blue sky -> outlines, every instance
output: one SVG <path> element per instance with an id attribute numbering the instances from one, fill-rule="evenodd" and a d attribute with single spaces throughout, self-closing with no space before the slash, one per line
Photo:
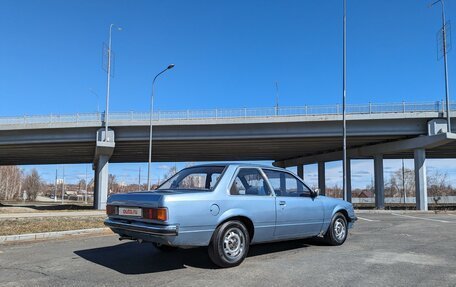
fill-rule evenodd
<path id="1" fill-rule="evenodd" d="M 172 62 L 177 66 L 161 78 L 157 85 L 156 109 L 166 110 L 202 108 L 243 107 L 261 107 L 274 105 L 275 81 L 279 83 L 281 106 L 332 104 L 341 103 L 342 35 L 342 1 L 139 1 L 67 1 L 1 0 L 0 5 L 0 33 L 2 40 L 0 47 L 0 116 L 94 112 L 99 107 L 104 110 L 106 75 L 102 68 L 102 43 L 107 40 L 109 24 L 114 23 L 123 27 L 123 31 L 113 33 L 113 49 L 115 53 L 115 74 L 111 87 L 111 111 L 147 111 L 151 80 L 155 74 Z M 440 7 L 427 8 L 428 1 L 406 0 L 348 0 L 347 39 L 347 103 L 415 101 L 434 101 L 444 98 L 443 61 L 437 61 L 436 33 L 440 26 Z M 450 88 L 455 86 L 456 74 L 456 58 L 453 50 L 449 55 Z M 128 174 L 139 165 L 111 165 L 113 173 Z M 456 17 L 456 1 L 446 1 L 448 20 Z M 55 166 L 41 166 L 42 172 L 55 173 Z M 73 166 L 77 173 L 85 172 L 85 167 Z M 156 174 L 160 174 L 160 165 L 171 165 L 166 163 L 155 165 Z M 447 166 L 449 172 L 456 173 L 452 166 Z"/>

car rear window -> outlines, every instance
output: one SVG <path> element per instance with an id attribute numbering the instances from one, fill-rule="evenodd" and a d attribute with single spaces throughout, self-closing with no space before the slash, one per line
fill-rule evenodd
<path id="1" fill-rule="evenodd" d="M 175 190 L 203 190 L 210 191 L 214 189 L 219 181 L 225 169 L 225 166 L 201 166 L 199 167 L 192 167 L 181 170 L 158 187 L 158 190 L 174 189 Z"/>

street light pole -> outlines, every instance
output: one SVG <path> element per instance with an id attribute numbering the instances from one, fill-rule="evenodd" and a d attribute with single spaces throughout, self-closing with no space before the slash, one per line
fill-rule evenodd
<path id="1" fill-rule="evenodd" d="M 111 62 L 112 42 L 112 28 L 116 25 L 114 24 L 110 24 L 109 33 L 108 53 L 107 55 L 108 59 L 107 68 L 107 91 L 106 98 L 105 119 L 105 136 L 104 141 L 109 141 L 108 136 L 109 115 L 109 105 L 110 87 L 111 67 Z M 117 27 L 118 32 L 119 31 L 123 30 L 122 29 L 121 27 Z"/>
<path id="2" fill-rule="evenodd" d="M 440 2 L 442 10 L 441 9 L 442 25 L 442 43 L 443 49 L 442 47 L 444 62 L 444 68 L 445 84 L 446 104 L 447 118 L 447 122 L 448 132 L 451 132 L 451 126 L 450 111 L 451 113 L 450 104 L 449 91 L 448 74 L 447 59 L 447 55 L 446 32 L 446 24 L 445 13 L 444 0 L 438 0 L 434 2 L 429 6 L 433 6 L 436 4 Z"/>
<path id="3" fill-rule="evenodd" d="M 343 117 L 343 173 L 343 199 L 347 201 L 347 162 L 346 139 L 347 135 L 346 130 L 346 0 L 344 0 L 343 3 Z"/>
<path id="4" fill-rule="evenodd" d="M 155 76 L 152 82 L 152 88 L 150 104 L 150 122 L 149 141 L 149 145 L 148 166 L 147 186 L 147 190 L 151 190 L 151 177 L 150 179 L 151 173 L 151 168 L 152 148 L 152 132 L 153 128 L 152 124 L 153 118 L 153 113 L 154 93 L 154 87 L 156 79 L 162 74 L 168 70 L 173 68 L 175 66 L 174 64 L 170 64 L 167 68 L 162 71 Z"/>

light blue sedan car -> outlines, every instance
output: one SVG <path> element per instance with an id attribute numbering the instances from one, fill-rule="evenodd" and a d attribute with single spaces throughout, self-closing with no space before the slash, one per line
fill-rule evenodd
<path id="1" fill-rule="evenodd" d="M 342 245 L 347 238 L 348 230 L 357 219 L 352 204 L 342 200 L 319 195 L 318 190 L 313 191 L 298 177 L 286 169 L 264 166 L 244 164 L 212 164 L 185 168 L 173 176 L 153 191 L 111 195 L 108 199 L 106 225 L 123 239 L 153 242 L 158 249 L 166 251 L 179 247 L 207 246 L 210 258 L 217 266 L 228 267 L 239 265 L 247 255 L 250 244 L 321 236 L 329 245 Z"/>

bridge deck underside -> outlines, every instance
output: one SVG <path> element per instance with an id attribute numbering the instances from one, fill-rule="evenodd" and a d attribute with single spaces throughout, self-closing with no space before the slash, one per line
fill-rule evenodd
<path id="1" fill-rule="evenodd" d="M 276 160 L 280 160 L 324 153 L 340 150 L 341 146 L 341 137 L 317 138 L 307 138 L 263 139 L 243 139 L 231 140 L 225 139 L 213 140 L 153 140 L 153 161 L 160 162 L 208 161 Z M 45 145 L 36 143 L 28 144 L 4 145 L 0 146 L 0 165 L 23 164 L 50 164 L 73 163 L 92 163 L 94 158 L 95 142 L 79 142 L 75 143 L 50 143 Z M 148 158 L 148 141 L 143 139 L 138 141 L 117 141 L 115 149 L 110 162 L 146 162 Z M 382 137 L 354 137 L 348 138 L 348 148 L 357 147 L 403 139 L 405 137 L 384 136 Z M 456 158 L 456 143 L 451 143 L 446 145 L 427 150 L 427 158 Z M 391 154 L 384 154 L 385 158 L 408 158 L 413 157 L 413 151 Z"/>
<path id="2" fill-rule="evenodd" d="M 157 125 L 153 130 L 153 161 L 159 162 L 268 160 L 277 161 L 340 151 L 342 147 L 341 124 L 339 120 L 303 121 L 295 119 L 297 121 L 215 124 L 206 123 Z M 96 145 L 96 135 L 101 126 L 76 126 L 55 128 L 48 127 L 11 130 L 0 130 L 0 165 L 84 163 L 90 163 L 94 161 Z M 412 138 L 427 134 L 427 123 L 430 118 L 414 116 L 418 117 L 382 119 L 369 118 L 350 121 L 348 127 L 348 149 Z M 120 125 L 111 127 L 115 133 L 115 148 L 109 162 L 146 162 L 148 158 L 149 125 L 128 126 Z M 450 143 L 426 151 L 427 158 L 456 158 L 456 144 Z M 413 157 L 413 150 L 404 152 L 384 155 L 385 158 Z"/>

